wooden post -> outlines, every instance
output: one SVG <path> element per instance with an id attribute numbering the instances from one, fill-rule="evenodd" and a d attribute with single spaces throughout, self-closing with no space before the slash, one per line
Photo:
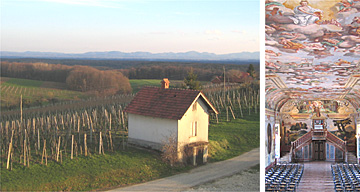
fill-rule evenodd
<path id="1" fill-rule="evenodd" d="M 9 169 L 9 165 L 11 157 L 12 151 L 12 143 L 14 132 L 14 128 L 12 131 L 12 135 L 10 141 L 8 154 L 7 163 L 7 169 Z"/>
<path id="2" fill-rule="evenodd" d="M 43 160 L 45 157 L 46 164 L 47 166 L 47 159 L 46 144 L 46 139 L 44 139 L 43 154 L 42 152 L 41 164 L 43 164 Z"/>
<path id="3" fill-rule="evenodd" d="M 228 122 L 229 120 L 228 107 L 226 107 L 227 120 Z"/>
<path id="4" fill-rule="evenodd" d="M 71 159 L 73 159 L 73 155 L 74 141 L 74 135 L 72 135 L 72 139 L 71 148 Z"/>
<path id="5" fill-rule="evenodd" d="M 112 138 L 111 134 L 112 136 L 111 131 L 110 129 L 109 134 L 110 146 L 110 150 L 113 151 L 113 147 Z"/>
<path id="6" fill-rule="evenodd" d="M 99 145 L 99 154 L 101 154 L 102 144 L 102 132 L 100 132 Z"/>
<path id="7" fill-rule="evenodd" d="M 30 163 L 28 162 L 30 162 L 31 154 L 31 149 L 30 140 L 28 137 L 27 155 L 27 166 L 30 167 Z"/>
<path id="8" fill-rule="evenodd" d="M 59 140 L 57 148 L 56 161 L 58 162 L 59 161 L 60 149 L 61 140 L 61 136 L 59 136 Z"/>
<path id="9" fill-rule="evenodd" d="M 38 147 L 37 145 L 39 152 L 40 150 L 40 132 L 39 134 L 40 130 L 38 128 Z"/>
<path id="10" fill-rule="evenodd" d="M 123 131 L 122 144 L 123 150 L 125 150 L 125 131 Z"/>
<path id="11" fill-rule="evenodd" d="M 243 114 L 241 105 L 240 100 L 240 96 L 238 99 L 239 106 L 241 117 L 243 117 Z"/>
<path id="12" fill-rule="evenodd" d="M 87 143 L 86 132 L 84 135 L 84 151 L 86 157 L 87 155 Z"/>
<path id="13" fill-rule="evenodd" d="M 236 119 L 232 109 L 230 105 L 229 107 L 233 117 L 233 119 Z"/>
<path id="14" fill-rule="evenodd" d="M 225 102 L 226 87 L 226 83 L 225 72 L 225 66 L 223 66 L 224 74 L 224 89 L 223 92 L 224 90 L 223 96 Z"/>
<path id="15" fill-rule="evenodd" d="M 22 96 L 21 94 L 20 101 L 20 106 L 21 118 L 20 116 L 21 120 L 20 118 L 21 124 L 22 125 L 23 114 L 23 110 L 22 106 L 23 108 L 22 103 Z"/>
<path id="16" fill-rule="evenodd" d="M 75 143 L 75 154 L 77 158 L 78 156 L 78 146 L 76 140 L 74 141 Z"/>
<path id="17" fill-rule="evenodd" d="M 26 142 L 26 137 L 25 137 L 23 145 L 23 155 L 24 153 L 23 159 L 24 157 L 24 162 L 23 163 L 25 167 L 26 165 L 27 160 L 26 157 L 26 153 L 27 155 L 26 150 L 26 145 L 27 147 Z"/>

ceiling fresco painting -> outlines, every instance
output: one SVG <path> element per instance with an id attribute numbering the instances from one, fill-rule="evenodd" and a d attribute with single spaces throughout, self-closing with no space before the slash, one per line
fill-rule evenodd
<path id="1" fill-rule="evenodd" d="M 295 102 L 300 108 L 300 113 L 311 112 L 311 106 L 315 103 L 324 105 L 321 112 L 332 113 L 339 113 L 342 104 L 349 103 L 351 108 L 359 110 L 360 98 L 360 0 L 328 0 L 324 1 L 320 0 L 266 0 L 265 4 L 266 18 L 266 24 L 265 28 L 266 38 L 265 52 L 266 59 L 265 63 L 266 67 L 266 107 L 270 109 L 279 109 L 279 105 L 283 105 L 282 101 L 286 98 L 290 101 Z"/>

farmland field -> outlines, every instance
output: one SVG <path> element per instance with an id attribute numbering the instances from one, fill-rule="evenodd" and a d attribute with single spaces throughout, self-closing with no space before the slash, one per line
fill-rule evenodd
<path id="1" fill-rule="evenodd" d="M 103 155 L 95 154 L 87 157 L 80 155 L 71 160 L 68 154 L 64 154 L 62 163 L 50 159 L 47 166 L 39 163 L 34 163 L 28 168 L 17 162 L 13 162 L 13 170 L 7 170 L 4 163 L 1 168 L 2 182 L 1 190 L 14 190 L 18 191 L 27 190 L 66 191 L 99 190 L 109 188 L 116 186 L 124 186 L 137 183 L 140 183 L 183 172 L 192 168 L 192 166 L 171 167 L 160 160 L 158 153 L 131 148 L 114 152 L 107 152 Z M 228 122 L 221 122 L 218 124 L 210 124 L 209 131 L 209 138 L 210 144 L 209 153 L 211 162 L 223 160 L 239 155 L 254 148 L 259 147 L 259 116 L 255 114 L 248 116 L 244 116 L 244 119 L 239 119 Z M 35 159 L 41 158 L 41 154 L 31 157 Z"/>
<path id="2" fill-rule="evenodd" d="M 60 102 L 69 101 L 80 100 L 91 97 L 88 93 L 84 93 L 76 91 L 67 90 L 65 83 L 61 83 L 53 82 L 24 79 L 1 77 L 1 110 L 3 111 L 15 109 L 19 109 L 20 99 L 21 94 L 23 98 L 23 108 L 34 107 L 39 107 Z M 147 86 L 161 87 L 161 79 L 132 79 L 130 83 L 134 93 L 138 92 L 142 87 Z M 180 87 L 183 80 L 171 80 L 170 87 Z"/>
<path id="3" fill-rule="evenodd" d="M 151 86 L 160 87 L 161 85 L 161 79 L 131 79 L 130 82 L 132 88 L 134 93 L 138 92 L 142 87 L 147 86 Z M 181 80 L 170 80 L 170 87 L 172 88 L 177 87 L 181 87 L 181 84 L 184 82 Z"/>
<path id="4" fill-rule="evenodd" d="M 127 114 L 122 111 L 134 94 L 115 97 L 109 97 L 103 101 L 98 98 L 89 99 L 90 105 L 80 102 L 69 105 L 60 105 L 48 106 L 47 111 L 33 111 L 25 114 L 20 122 L 19 113 L 4 116 L 0 122 L 0 128 L 2 137 L 0 141 L 0 173 L 2 177 L 1 190 L 45 190 L 49 191 L 70 190 L 99 190 L 114 186 L 122 186 L 151 180 L 188 170 L 192 166 L 171 167 L 160 160 L 159 153 L 127 147 Z M 222 92 L 223 87 L 210 91 L 205 91 L 206 95 L 220 113 L 219 115 L 211 115 L 209 131 L 209 162 L 224 160 L 241 154 L 259 146 L 259 92 L 255 85 L 242 85 Z M 9 84 L 15 87 L 41 89 L 52 89 L 42 87 L 41 82 L 36 81 L 24 82 L 18 80 L 2 79 L 2 86 Z M 132 82 L 139 88 L 146 85 L 160 86 L 160 80 L 136 80 Z"/>
<path id="5" fill-rule="evenodd" d="M 86 95 L 80 92 L 74 91 L 66 90 L 66 85 L 61 83 L 40 81 L 24 79 L 12 78 L 5 78 L 1 77 L 1 109 L 2 111 L 15 108 L 19 108 L 20 98 L 22 94 L 23 99 L 23 103 L 24 107 L 36 106 L 40 106 L 52 103 L 71 100 L 78 100 L 87 97 Z"/>

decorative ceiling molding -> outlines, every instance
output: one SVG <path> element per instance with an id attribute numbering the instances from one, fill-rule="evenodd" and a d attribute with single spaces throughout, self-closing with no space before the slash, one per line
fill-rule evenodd
<path id="1" fill-rule="evenodd" d="M 340 99 L 344 99 L 347 94 L 348 96 L 348 94 L 357 83 L 359 82 L 360 78 L 360 74 L 353 74 L 355 75 L 351 75 L 344 87 L 347 88 L 349 88 L 346 92 L 339 97 Z"/>
<path id="2" fill-rule="evenodd" d="M 286 89 L 288 88 L 284 82 L 282 80 L 277 74 L 272 74 L 270 75 L 266 75 L 266 78 L 269 78 L 278 88 L 282 89 Z"/>
<path id="3" fill-rule="evenodd" d="M 360 79 L 360 74 L 353 74 L 355 75 L 351 75 L 349 79 L 345 85 L 344 87 L 347 88 L 353 88 Z"/>

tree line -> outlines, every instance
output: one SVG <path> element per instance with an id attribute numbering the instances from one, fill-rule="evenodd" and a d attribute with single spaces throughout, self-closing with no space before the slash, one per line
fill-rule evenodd
<path id="1" fill-rule="evenodd" d="M 193 68 L 194 72 L 198 76 L 198 80 L 203 81 L 210 81 L 215 77 L 223 74 L 223 66 L 226 66 L 226 71 L 233 70 L 247 72 L 251 64 L 257 80 L 260 66 L 258 62 L 254 61 L 251 62 L 247 61 L 183 61 L 181 60 L 177 61 L 173 60 L 165 61 L 161 60 L 157 61 L 141 60 L 129 60 L 121 59 L 117 60 L 101 59 L 103 60 L 95 59 L 52 59 L 30 58 L 25 58 L 11 59 L 7 58 L 2 61 L 25 63 L 39 63 L 58 64 L 70 66 L 88 66 L 103 70 L 118 70 L 130 79 L 152 79 L 167 78 L 175 80 L 183 80 L 187 75 L 191 68 Z"/>
<path id="2" fill-rule="evenodd" d="M 92 67 L 86 66 L 70 66 L 58 64 L 38 63 L 24 63 L 1 61 L 1 77 L 8 77 L 28 79 L 44 81 L 49 81 L 65 83 L 69 89 L 78 91 L 87 92 L 92 92 L 100 94 L 129 93 L 131 92 L 131 87 L 128 78 L 123 75 L 120 71 L 111 70 L 107 70 L 103 71 Z"/>
<path id="3" fill-rule="evenodd" d="M 130 79 L 159 79 L 159 77 L 164 77 L 175 80 L 182 80 L 187 77 L 188 73 L 191 71 L 197 75 L 197 80 L 202 81 L 211 81 L 215 78 L 223 75 L 224 71 L 223 67 L 210 67 L 208 68 L 204 67 L 190 66 L 160 65 L 153 66 L 143 66 L 134 68 L 124 69 L 120 69 L 121 72 Z M 248 69 L 238 68 L 226 69 L 227 82 L 236 82 L 234 81 L 230 81 L 229 78 L 234 80 L 235 79 L 241 79 L 241 82 L 239 81 L 240 84 L 246 81 L 251 81 L 258 77 L 257 72 L 253 68 L 248 72 L 243 72 Z M 253 78 L 248 78 L 249 75 Z M 248 65 L 253 67 L 252 64 Z"/>

